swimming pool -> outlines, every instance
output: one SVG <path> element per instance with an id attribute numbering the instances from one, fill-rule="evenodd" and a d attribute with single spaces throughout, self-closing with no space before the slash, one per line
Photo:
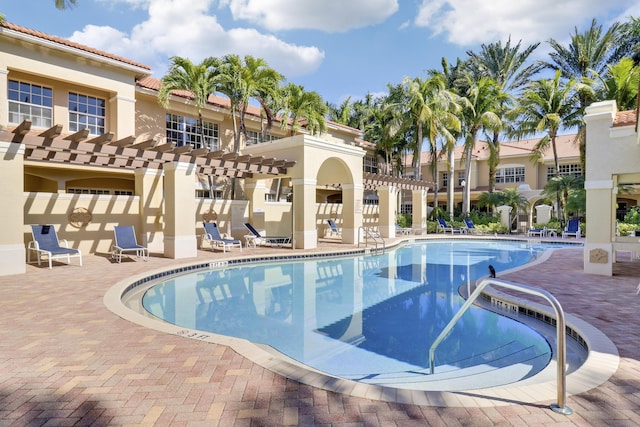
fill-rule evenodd
<path id="1" fill-rule="evenodd" d="M 148 289 L 141 300 L 144 308 L 154 316 L 181 327 L 241 338 L 270 346 L 305 365 L 334 376 L 368 383 L 385 385 L 423 383 L 427 377 L 429 346 L 463 302 L 458 293 L 459 286 L 487 275 L 489 263 L 499 272 L 525 264 L 553 245 L 515 241 L 430 241 L 406 245 L 382 254 L 253 264 L 197 272 L 172 277 Z M 551 349 L 544 336 L 522 323 L 486 310 L 474 308 L 464 316 L 436 353 L 436 374 L 450 378 L 509 370 L 509 375 L 485 375 L 477 387 L 497 385 L 529 378 L 544 368 L 551 360 Z"/>

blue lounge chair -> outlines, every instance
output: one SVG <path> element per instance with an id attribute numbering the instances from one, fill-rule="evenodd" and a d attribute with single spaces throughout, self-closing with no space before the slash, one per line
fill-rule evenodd
<path id="1" fill-rule="evenodd" d="M 565 228 L 562 233 L 562 238 L 568 237 L 569 236 L 573 236 L 577 238 L 581 238 L 581 231 L 580 224 L 578 219 L 571 219 Z"/>
<path id="2" fill-rule="evenodd" d="M 244 223 L 245 228 L 247 228 L 250 232 L 256 245 L 263 245 L 280 246 L 291 243 L 291 236 L 264 236 L 259 232 L 249 223 Z"/>
<path id="3" fill-rule="evenodd" d="M 233 247 L 239 247 L 242 252 L 242 244 L 240 240 L 234 239 L 223 238 L 216 223 L 210 222 L 203 222 L 205 232 L 202 237 L 201 246 L 204 250 L 204 245 L 209 245 L 212 250 L 217 247 L 221 247 L 223 250 L 223 252 L 226 252 L 227 248 L 231 249 Z"/>
<path id="4" fill-rule="evenodd" d="M 114 226 L 114 243 L 112 247 L 111 256 L 114 259 L 119 263 L 121 263 L 122 255 L 128 252 L 131 253 L 135 253 L 136 257 L 142 257 L 143 261 L 147 261 L 149 254 L 148 249 L 144 246 L 137 244 L 134 226 Z"/>
<path id="5" fill-rule="evenodd" d="M 534 236 L 545 237 L 547 233 L 547 228 L 546 226 L 542 228 L 532 228 L 528 230 L 527 235 L 530 237 Z"/>
<path id="6" fill-rule="evenodd" d="M 341 235 L 341 231 L 337 226 L 333 219 L 328 219 L 327 222 L 329 227 L 328 234 L 332 236 L 340 237 Z"/>
<path id="7" fill-rule="evenodd" d="M 402 227 L 398 224 L 396 222 L 395 226 L 396 234 L 399 235 L 408 235 L 412 233 L 413 229 L 409 227 Z"/>
<path id="8" fill-rule="evenodd" d="M 41 260 L 42 256 L 48 256 L 49 269 L 52 269 L 52 260 L 63 258 L 67 260 L 67 264 L 71 263 L 70 257 L 79 257 L 79 266 L 82 266 L 82 258 L 81 251 L 73 248 L 69 248 L 68 243 L 64 238 L 62 241 L 63 247 L 58 239 L 57 234 L 53 225 L 31 225 L 33 240 L 28 243 L 27 254 L 27 261 L 31 263 L 31 252 L 35 252 L 37 257 L 38 265 L 41 265 Z"/>
<path id="9" fill-rule="evenodd" d="M 437 219 L 438 223 L 438 228 L 445 233 L 449 231 L 453 234 L 458 233 L 462 234 L 462 230 L 459 228 L 453 227 L 447 224 L 445 220 L 443 218 L 439 218 Z"/>
<path id="10" fill-rule="evenodd" d="M 475 234 L 479 232 L 478 228 L 476 228 L 474 223 L 472 220 L 468 219 L 464 219 L 465 224 L 462 228 L 462 232 L 464 232 L 468 234 Z"/>

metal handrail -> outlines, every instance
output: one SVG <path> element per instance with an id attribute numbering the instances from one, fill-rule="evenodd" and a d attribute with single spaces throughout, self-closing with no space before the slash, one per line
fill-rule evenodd
<path id="1" fill-rule="evenodd" d="M 365 246 L 369 246 L 368 245 L 369 240 L 372 240 L 375 244 L 375 251 L 379 250 L 378 249 L 378 243 L 382 243 L 382 251 L 386 250 L 386 245 L 384 240 L 377 231 L 375 234 L 367 227 L 361 226 L 358 230 L 358 248 L 364 235 L 364 240 Z"/>
<path id="2" fill-rule="evenodd" d="M 435 367 L 435 349 L 446 337 L 451 331 L 455 324 L 482 293 L 483 290 L 489 285 L 493 285 L 510 289 L 533 295 L 539 296 L 546 299 L 554 309 L 556 316 L 557 346 L 557 404 L 552 404 L 550 409 L 562 414 L 569 415 L 574 412 L 566 405 L 566 330 L 564 313 L 560 304 L 553 295 L 544 290 L 524 285 L 506 281 L 493 279 L 484 279 L 476 288 L 436 339 L 431 346 L 429 352 L 430 373 L 433 374 Z"/>

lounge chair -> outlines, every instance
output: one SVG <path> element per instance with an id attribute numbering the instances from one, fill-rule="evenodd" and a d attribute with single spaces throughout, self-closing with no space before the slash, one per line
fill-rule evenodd
<path id="1" fill-rule="evenodd" d="M 526 234 L 530 237 L 534 236 L 545 237 L 547 233 L 547 228 L 546 226 L 542 228 L 530 228 Z"/>
<path id="2" fill-rule="evenodd" d="M 203 222 L 204 230 L 205 231 L 201 242 L 201 248 L 204 249 L 205 245 L 209 245 L 212 250 L 217 247 L 221 247 L 224 253 L 227 249 L 231 249 L 233 247 L 239 247 L 242 252 L 242 241 L 235 239 L 223 238 L 216 223 L 210 222 Z"/>
<path id="3" fill-rule="evenodd" d="M 263 245 L 280 246 L 291 243 L 291 236 L 264 236 L 259 232 L 249 223 L 244 223 L 245 228 L 247 228 L 251 234 L 253 242 L 257 245 Z"/>
<path id="4" fill-rule="evenodd" d="M 581 236 L 581 230 L 579 220 L 575 219 L 571 219 L 565 228 L 562 233 L 562 238 L 564 238 L 570 236 L 575 236 L 576 238 L 580 238 Z"/>
<path id="5" fill-rule="evenodd" d="M 112 259 L 114 259 L 119 263 L 121 263 L 122 255 L 126 253 L 135 253 L 136 257 L 142 257 L 143 261 L 148 261 L 149 252 L 147 247 L 137 244 L 134 226 L 114 226 L 114 243 L 112 247 L 111 254 Z"/>
<path id="6" fill-rule="evenodd" d="M 477 234 L 479 231 L 479 229 L 475 227 L 475 225 L 473 221 L 469 219 L 464 219 L 465 224 L 462 228 L 462 232 L 469 234 Z"/>
<path id="7" fill-rule="evenodd" d="M 438 223 L 438 228 L 445 233 L 449 231 L 453 234 L 458 233 L 462 234 L 462 229 L 450 226 L 446 222 L 443 218 L 439 218 L 437 219 Z"/>
<path id="8" fill-rule="evenodd" d="M 395 226 L 396 234 L 399 235 L 408 235 L 412 233 L 413 229 L 409 227 L 402 227 L 398 224 L 396 222 Z"/>
<path id="9" fill-rule="evenodd" d="M 42 256 L 48 256 L 49 269 L 52 269 L 52 260 L 59 259 L 63 258 L 67 260 L 67 264 L 71 264 L 70 257 L 79 257 L 79 266 L 82 266 L 82 256 L 80 250 L 69 247 L 67 240 L 62 239 L 63 247 L 58 239 L 57 234 L 53 225 L 31 225 L 33 240 L 28 243 L 27 254 L 27 261 L 31 263 L 31 252 L 35 252 L 37 256 L 38 265 L 41 265 L 41 260 Z"/>
<path id="10" fill-rule="evenodd" d="M 341 235 L 341 231 L 337 226 L 334 220 L 328 218 L 327 222 L 329 227 L 328 232 L 330 236 L 340 237 Z"/>

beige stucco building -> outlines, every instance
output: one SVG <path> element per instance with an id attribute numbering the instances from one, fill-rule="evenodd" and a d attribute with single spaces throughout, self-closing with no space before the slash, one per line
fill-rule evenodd
<path id="1" fill-rule="evenodd" d="M 30 224 L 53 224 L 59 235 L 85 254 L 110 254 L 114 225 L 134 225 L 140 241 L 154 253 L 175 259 L 195 256 L 203 230 L 201 222 L 215 220 L 223 231 L 240 240 L 248 233 L 243 224 L 248 222 L 272 235 L 291 235 L 295 248 L 314 248 L 325 230 L 327 218 L 336 219 L 342 228 L 342 242 L 355 243 L 363 226 L 376 225 L 384 236 L 394 236 L 397 192 L 402 187 L 416 194 L 416 206 L 425 206 L 427 184 L 408 180 L 388 179 L 365 172 L 364 163 L 371 164 L 373 146 L 361 140 L 361 131 L 329 121 L 327 133 L 313 136 L 303 129 L 292 137 L 289 130 L 276 125 L 264 138 L 261 131 L 264 125 L 258 109 L 250 107 L 246 120 L 248 139 L 242 139 L 238 152 L 233 149 L 233 127 L 228 100 L 212 95 L 203 112 L 203 141 L 198 127 L 196 110 L 187 93 L 174 92 L 166 109 L 157 102 L 160 83 L 148 66 L 65 40 L 5 22 L 0 27 L 0 172 L 5 183 L 0 198 L 5 207 L 0 216 L 0 275 L 25 272 L 25 246 L 31 239 Z M 414 211 L 414 225 L 419 231 L 426 229 L 426 212 Z M 380 205 L 365 204 L 365 195 L 374 194 Z M 231 200 L 231 187 L 235 182 L 235 198 Z"/>

